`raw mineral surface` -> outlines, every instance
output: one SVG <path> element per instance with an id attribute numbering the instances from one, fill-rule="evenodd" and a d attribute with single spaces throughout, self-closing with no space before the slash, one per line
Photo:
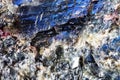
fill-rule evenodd
<path id="1" fill-rule="evenodd" d="M 0 80 L 120 80 L 120 0 L 0 0 Z"/>

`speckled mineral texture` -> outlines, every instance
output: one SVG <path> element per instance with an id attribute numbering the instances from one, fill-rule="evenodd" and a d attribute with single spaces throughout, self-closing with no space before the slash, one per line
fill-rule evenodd
<path id="1" fill-rule="evenodd" d="M 19 24 L 18 22 L 14 23 L 15 19 L 16 16 L 14 15 L 20 5 L 37 5 L 41 4 L 46 0 L 12 0 L 0 0 L 0 55 L 0 80 L 120 80 L 120 0 L 103 0 L 103 1 L 104 6 L 100 5 L 103 3 L 99 2 L 95 7 L 95 11 L 93 11 L 94 15 L 89 18 L 82 27 L 81 29 L 81 25 L 75 25 L 76 29 L 68 31 L 66 29 L 62 32 L 56 35 L 51 35 L 50 37 L 51 32 L 34 32 L 37 33 L 32 36 L 34 37 L 30 37 L 23 32 L 19 32 L 22 27 L 18 28 Z M 59 0 L 61 1 L 55 4 L 58 4 L 65 0 Z M 90 1 L 90 0 L 79 0 L 81 1 Z M 97 6 L 102 6 L 102 8 L 97 8 Z M 99 1 L 97 0 L 91 0 L 93 1 Z M 97 10 L 97 9 L 101 9 L 102 10 Z M 53 0 L 49 0 L 47 1 L 51 1 Z"/>

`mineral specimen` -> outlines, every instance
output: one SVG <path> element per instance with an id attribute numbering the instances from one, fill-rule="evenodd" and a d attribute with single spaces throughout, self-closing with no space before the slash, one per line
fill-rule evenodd
<path id="1" fill-rule="evenodd" d="M 71 26 L 77 24 L 84 24 L 85 20 L 88 20 L 84 18 L 90 14 L 94 14 L 98 12 L 102 8 L 103 4 L 103 1 L 101 0 L 94 1 L 88 0 L 60 0 L 62 1 L 56 0 L 48 0 L 44 1 L 44 0 L 39 2 L 39 5 L 31 5 L 33 6 L 29 5 L 33 3 L 36 1 L 28 0 L 13 0 L 13 4 L 18 6 L 18 9 L 16 13 L 13 13 L 18 16 L 17 18 L 21 27 L 22 27 L 29 30 L 32 29 L 39 31 L 42 31 L 49 30 L 54 27 L 57 28 L 58 26 L 58 28 L 62 26 L 63 28 L 66 27 L 66 30 L 68 26 Z M 28 5 L 26 4 L 25 6 L 25 3 L 29 3 Z M 59 32 L 59 29 L 58 30 Z"/>
<path id="2" fill-rule="evenodd" d="M 119 6 L 120 0 L 0 0 L 0 80 L 120 80 L 120 38 L 120 34 L 119 19 L 120 21 L 119 12 Z M 14 27 L 16 30 L 17 35 L 9 34 L 5 32 L 13 32 Z M 23 35 L 30 35 L 34 37 L 26 36 Z"/>

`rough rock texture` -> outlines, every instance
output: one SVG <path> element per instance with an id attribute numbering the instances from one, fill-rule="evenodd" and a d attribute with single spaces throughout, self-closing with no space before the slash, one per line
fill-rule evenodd
<path id="1" fill-rule="evenodd" d="M 13 0 L 9 1 L 5 0 L 4 4 L 8 4 L 7 9 L 8 7 L 8 12 L 6 12 L 5 18 L 8 18 L 14 21 L 10 21 L 13 25 L 11 26 L 17 25 L 18 28 L 19 26 L 21 30 L 22 28 L 22 32 L 26 32 L 26 34 L 31 35 L 40 31 L 51 30 L 49 29 L 55 28 L 57 30 L 56 32 L 62 31 L 66 29 L 72 28 L 76 26 L 74 25 L 80 25 L 84 24 L 84 22 L 90 17 L 87 15 L 92 15 L 100 11 L 100 10 L 103 6 L 103 1 L 101 0 L 94 1 L 90 0 L 60 0 L 62 1 L 56 0 L 44 0 L 40 1 L 34 0 L 35 1 L 29 0 Z M 8 23 L 8 19 L 5 20 L 7 24 Z M 39 3 L 35 5 L 35 2 L 37 2 Z M 8 13 L 9 11 L 9 15 Z M 13 16 L 13 20 L 12 18 Z"/>
<path id="2" fill-rule="evenodd" d="M 23 31 L 23 33 L 18 31 L 23 27 L 18 27 L 18 23 L 14 23 L 15 19 L 16 16 L 14 15 L 19 6 L 30 5 L 28 6 L 35 5 L 39 5 L 46 1 L 46 0 L 13 0 L 13 2 L 6 0 L 2 0 L 1 5 L 1 13 L 0 17 L 4 24 L 1 21 L 0 26 L 0 76 L 1 80 L 120 80 L 120 0 L 116 0 L 112 1 L 110 0 L 106 0 L 102 3 L 104 4 L 103 8 L 99 11 L 97 7 L 95 11 L 94 10 L 94 15 L 89 15 L 90 18 L 83 24 L 81 29 L 81 25 L 73 25 L 78 28 L 68 30 L 68 26 L 64 31 L 62 31 L 57 34 L 50 34 L 54 32 L 50 30 L 42 32 L 41 31 L 36 34 L 32 37 L 26 38 L 28 37 Z M 99 1 L 96 7 L 100 5 L 101 7 L 101 1 L 99 4 Z M 90 1 L 88 0 L 75 0 L 78 1 Z M 47 0 L 51 2 L 53 0 Z M 4 6 L 3 5 L 3 4 L 8 4 Z M 92 1 L 96 1 L 98 0 L 94 0 Z M 62 24 L 61 21 L 60 24 Z M 87 18 L 82 18 L 85 19 Z"/>

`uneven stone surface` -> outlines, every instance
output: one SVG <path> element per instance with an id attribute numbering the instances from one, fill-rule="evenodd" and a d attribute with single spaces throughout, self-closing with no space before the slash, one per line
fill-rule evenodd
<path id="1" fill-rule="evenodd" d="M 46 8 L 48 4 L 55 4 L 54 6 L 59 5 L 66 9 L 66 3 L 62 0 L 55 0 L 57 1 L 49 0 L 12 0 L 2 0 L 0 10 L 1 15 L 0 16 L 1 20 L 0 25 L 0 79 L 3 80 L 120 80 L 120 14 L 119 10 L 120 6 L 120 0 L 113 0 L 115 1 L 108 0 L 104 1 L 100 0 L 91 0 L 94 1 L 98 1 L 95 7 L 90 10 L 91 14 L 88 15 L 82 14 L 87 17 L 82 17 L 84 21 L 82 23 L 76 25 L 76 23 L 73 24 L 67 24 L 71 18 L 63 24 L 61 21 L 56 22 L 57 20 L 66 18 L 61 18 L 54 20 L 49 21 L 51 16 L 47 17 L 49 22 L 56 21 L 55 26 L 50 25 L 50 26 L 55 28 L 43 29 L 43 31 L 40 31 L 40 28 L 31 30 L 31 28 L 27 28 L 30 26 L 25 26 L 27 21 L 25 20 L 25 24 L 21 25 L 20 21 L 16 22 L 16 17 L 17 20 L 22 19 L 30 19 L 30 15 L 24 18 L 22 14 L 19 14 L 20 10 L 18 8 L 23 9 L 23 7 L 30 8 L 25 11 L 29 13 L 25 15 L 25 16 L 32 12 L 30 6 L 41 6 L 46 6 Z M 80 1 L 79 6 L 83 2 L 88 4 L 89 0 L 79 0 L 75 0 L 77 4 Z M 81 18 L 77 18 L 75 17 L 72 21 L 76 20 L 81 21 Z M 43 20 L 44 26 L 49 24 L 45 24 L 44 19 Z M 23 30 L 30 30 L 29 33 Z M 36 24 L 32 24 L 34 28 Z M 37 7 L 36 9 L 32 10 L 36 12 Z M 65 27 L 65 23 L 68 27 L 64 28 Z M 69 27 L 69 26 L 74 26 L 74 28 Z M 8 5 L 2 5 L 6 3 Z M 36 14 L 32 17 L 34 17 L 38 14 Z M 28 36 L 32 34 L 32 37 Z M 69 2 L 73 0 L 68 0 Z M 103 4 L 105 6 L 100 6 Z M 52 10 L 51 8 L 47 10 Z M 54 12 L 50 14 L 53 15 Z M 37 26 L 40 23 L 38 22 Z M 58 33 L 55 32 L 58 30 Z M 67 9 L 65 12 L 67 13 Z M 40 15 L 39 17 L 38 19 L 40 19 Z M 74 7 L 71 8 L 74 9 Z M 67 16 L 70 17 L 70 15 Z M 61 27 L 62 24 L 62 29 Z M 33 22 L 34 23 L 34 19 Z"/>

